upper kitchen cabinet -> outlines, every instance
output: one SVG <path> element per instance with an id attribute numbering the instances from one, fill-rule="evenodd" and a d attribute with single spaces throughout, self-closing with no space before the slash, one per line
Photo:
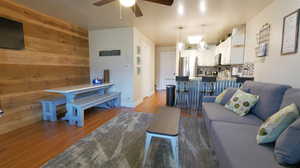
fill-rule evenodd
<path id="1" fill-rule="evenodd" d="M 215 66 L 216 64 L 215 56 L 215 52 L 216 46 L 214 45 L 208 45 L 208 47 L 204 49 L 204 48 L 185 50 L 182 51 L 182 56 L 184 57 L 188 57 L 189 63 L 190 61 L 193 65 L 196 64 L 199 66 Z M 193 62 L 196 61 L 198 62 Z"/>
<path id="2" fill-rule="evenodd" d="M 198 65 L 201 66 L 216 66 L 217 64 L 216 60 L 215 59 L 215 52 L 216 46 L 214 45 L 209 45 L 208 48 L 203 49 L 199 49 L 198 54 L 199 52 L 198 57 Z"/>
<path id="3" fill-rule="evenodd" d="M 232 35 L 219 45 L 217 47 L 216 51 L 216 55 L 221 54 L 221 64 L 224 65 L 242 64 L 244 63 L 244 59 L 245 41 L 245 26 L 239 26 L 241 27 L 234 28 L 232 32 Z"/>

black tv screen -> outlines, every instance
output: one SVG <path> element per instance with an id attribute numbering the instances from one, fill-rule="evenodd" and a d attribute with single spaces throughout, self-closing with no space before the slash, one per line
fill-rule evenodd
<path id="1" fill-rule="evenodd" d="M 9 49 L 14 49 L 19 50 L 24 49 L 24 41 L 23 24 L 18 22 L 7 19 L 0 17 L 0 48 Z"/>

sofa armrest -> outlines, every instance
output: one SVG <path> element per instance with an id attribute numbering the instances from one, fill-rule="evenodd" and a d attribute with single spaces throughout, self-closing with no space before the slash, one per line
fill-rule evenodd
<path id="1" fill-rule="evenodd" d="M 216 96 L 204 96 L 202 102 L 205 103 L 214 103 L 216 98 Z"/>

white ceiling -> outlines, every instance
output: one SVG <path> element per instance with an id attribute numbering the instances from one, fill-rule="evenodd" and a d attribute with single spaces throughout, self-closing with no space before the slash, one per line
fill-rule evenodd
<path id="1" fill-rule="evenodd" d="M 91 30 L 118 27 L 122 27 L 135 26 L 158 45 L 165 46 L 175 44 L 178 38 L 178 33 L 177 26 L 184 26 L 183 36 L 203 34 L 205 40 L 210 43 L 215 43 L 226 35 L 234 25 L 244 24 L 249 19 L 254 16 L 274 0 L 176 0 L 172 7 L 165 6 L 139 0 L 138 3 L 143 12 L 144 16 L 136 19 L 130 9 L 123 8 L 122 13 L 122 19 L 120 19 L 120 9 L 118 1 L 101 7 L 97 7 L 92 4 L 98 0 L 13 0 L 28 7 L 29 7 L 55 17 L 61 18 L 72 23 Z M 181 17 L 177 11 L 179 5 L 182 4 L 184 8 L 184 13 Z M 201 1 L 205 2 L 206 12 L 201 12 L 199 5 Z"/>

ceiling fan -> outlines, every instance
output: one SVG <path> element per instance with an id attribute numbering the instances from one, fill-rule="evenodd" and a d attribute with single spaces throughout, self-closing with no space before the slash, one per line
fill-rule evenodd
<path id="1" fill-rule="evenodd" d="M 132 11 L 135 15 L 136 17 L 140 17 L 144 15 L 143 14 L 141 10 L 136 1 L 138 0 L 119 0 L 120 4 L 125 7 L 130 7 Z M 175 0 L 143 0 L 149 2 L 156 3 L 169 6 L 173 6 L 172 5 L 174 1 Z M 100 0 L 94 3 L 95 6 L 102 6 L 109 3 L 110 3 L 118 0 Z"/>

